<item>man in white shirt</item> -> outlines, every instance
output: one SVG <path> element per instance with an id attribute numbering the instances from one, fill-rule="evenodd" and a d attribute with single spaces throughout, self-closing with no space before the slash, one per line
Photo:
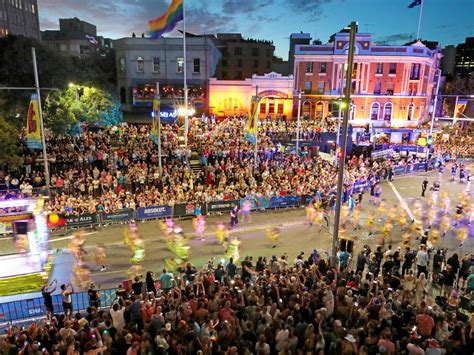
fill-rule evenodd
<path id="1" fill-rule="evenodd" d="M 119 331 L 123 329 L 126 325 L 124 317 L 125 307 L 121 307 L 118 303 L 114 303 L 110 312 L 110 314 L 112 319 L 112 323 L 115 328 Z"/>
<path id="2" fill-rule="evenodd" d="M 426 246 L 422 245 L 417 253 L 416 257 L 417 271 L 417 279 L 421 273 L 424 273 L 426 277 L 428 276 L 427 267 L 429 259 L 429 256 L 426 250 Z"/>

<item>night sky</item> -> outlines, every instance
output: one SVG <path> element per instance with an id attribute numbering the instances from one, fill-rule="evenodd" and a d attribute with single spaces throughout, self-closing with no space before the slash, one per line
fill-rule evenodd
<path id="1" fill-rule="evenodd" d="M 403 44 L 415 37 L 417 28 L 420 6 L 409 10 L 408 6 L 412 0 L 185 0 L 187 31 L 196 33 L 241 32 L 244 37 L 273 40 L 276 47 L 276 54 L 287 59 L 289 35 L 293 32 L 309 32 L 314 39 L 321 39 L 325 44 L 330 35 L 354 20 L 359 22 L 359 32 L 371 32 L 376 43 Z M 41 29 L 58 29 L 58 18 L 78 17 L 97 26 L 98 34 L 115 39 L 128 36 L 135 32 L 138 36 L 147 29 L 147 21 L 158 16 L 166 9 L 171 0 L 38 0 Z M 422 39 L 439 41 L 442 46 L 464 42 L 465 37 L 474 36 L 474 22 L 471 17 L 474 12 L 474 0 L 424 0 L 421 34 Z"/>

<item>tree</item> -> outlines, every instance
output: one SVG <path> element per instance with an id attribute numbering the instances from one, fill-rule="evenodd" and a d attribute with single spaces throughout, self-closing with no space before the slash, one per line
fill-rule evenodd
<path id="1" fill-rule="evenodd" d="M 20 156 L 19 147 L 19 130 L 12 124 L 8 122 L 0 114 L 0 166 L 7 166 L 15 168 L 20 166 L 22 164 L 22 160 Z"/>
<path id="2" fill-rule="evenodd" d="M 58 134 L 70 133 L 77 124 L 85 123 L 101 125 L 101 126 L 114 125 L 122 121 L 122 113 L 120 110 L 120 103 L 106 91 L 98 88 L 75 85 L 64 90 L 55 91 L 50 94 L 47 99 L 44 106 L 44 117 L 46 126 L 54 132 Z"/>

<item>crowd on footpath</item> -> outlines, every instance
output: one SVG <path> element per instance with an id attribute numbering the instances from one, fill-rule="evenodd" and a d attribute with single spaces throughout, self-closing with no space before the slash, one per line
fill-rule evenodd
<path id="1" fill-rule="evenodd" d="M 474 134 L 470 130 L 462 131 L 455 130 L 450 134 L 448 134 L 448 137 L 445 137 L 441 134 L 438 138 L 435 143 L 436 151 L 445 156 L 456 156 L 460 158 L 470 158 L 474 157 Z"/>
<path id="2" fill-rule="evenodd" d="M 81 134 L 73 136 L 48 136 L 47 145 L 51 179 L 50 189 L 54 193 L 47 206 L 50 211 L 67 214 L 110 212 L 126 208 L 134 209 L 154 205 L 172 205 L 185 202 L 202 203 L 217 200 L 240 199 L 250 194 L 263 197 L 314 194 L 318 191 L 329 193 L 335 187 L 330 183 L 337 173 L 335 165 L 314 155 L 305 147 L 299 155 L 287 153 L 282 145 L 273 141 L 272 125 L 261 125 L 258 148 L 258 167 L 254 169 L 254 146 L 244 140 L 244 119 L 228 119 L 219 124 L 206 123 L 197 119 L 192 122 L 189 134 L 189 150 L 181 148 L 177 126 L 164 125 L 162 129 L 162 160 L 163 170 L 160 177 L 157 146 L 149 138 L 149 126 L 122 125 L 100 130 L 84 130 Z M 30 196 L 46 185 L 38 153 L 24 149 L 22 176 L 5 174 L 0 177 L 0 190 L 4 191 L 2 198 L 6 199 L 21 196 Z M 377 165 L 362 157 L 352 157 L 348 164 L 348 173 L 345 181 L 347 189 L 357 179 L 364 179 L 377 172 Z M 185 163 L 191 151 L 198 152 L 202 164 L 200 172 L 194 173 Z M 297 128 L 292 124 L 289 131 L 293 131 Z"/>
<path id="3" fill-rule="evenodd" d="M 189 264 L 182 270 L 173 274 L 165 269 L 158 275 L 148 271 L 145 278 L 137 276 L 127 288 L 119 285 L 111 309 L 100 308 L 98 289 L 93 286 L 88 290 L 90 306 L 85 313 L 73 312 L 71 300 L 73 289 L 66 285 L 61 286 L 64 312 L 54 308 L 50 300 L 51 289 L 43 288 L 46 307 L 52 311 L 47 320 L 23 328 L 11 326 L 1 338 L 1 350 L 3 354 L 221 354 L 289 355 L 294 354 L 411 354 L 474 354 L 474 314 L 456 312 L 459 301 L 456 291 L 474 292 L 473 255 L 467 254 L 460 259 L 455 253 L 447 259 L 441 254 L 431 255 L 422 243 L 417 249 L 400 249 L 365 246 L 352 261 L 348 252 L 339 251 L 337 267 L 332 266 L 329 258 L 314 249 L 308 254 L 302 252 L 292 261 L 285 255 L 254 259 L 248 256 L 242 259 L 239 269 L 232 259 L 224 264 L 211 260 L 200 270 Z M 452 275 L 451 286 L 435 287 L 441 274 L 445 279 Z M 447 295 L 446 299 L 434 296 L 441 293 Z"/>

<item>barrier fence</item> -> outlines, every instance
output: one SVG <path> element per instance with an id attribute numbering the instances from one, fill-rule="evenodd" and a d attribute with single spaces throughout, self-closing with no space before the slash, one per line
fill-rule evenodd
<path id="1" fill-rule="evenodd" d="M 33 298 L 9 302 L 0 303 L 0 323 L 4 323 L 12 321 L 17 321 L 32 318 L 39 318 L 46 317 L 47 311 L 42 296 Z M 90 305 L 89 302 L 89 297 L 87 292 L 78 292 L 71 295 L 72 297 L 73 308 L 74 312 L 86 310 Z M 111 306 L 113 301 L 116 297 L 116 289 L 105 289 L 99 290 L 100 294 L 100 307 L 107 308 Z M 54 311 L 55 314 L 63 312 L 62 300 L 62 296 L 60 294 L 52 296 Z"/>

